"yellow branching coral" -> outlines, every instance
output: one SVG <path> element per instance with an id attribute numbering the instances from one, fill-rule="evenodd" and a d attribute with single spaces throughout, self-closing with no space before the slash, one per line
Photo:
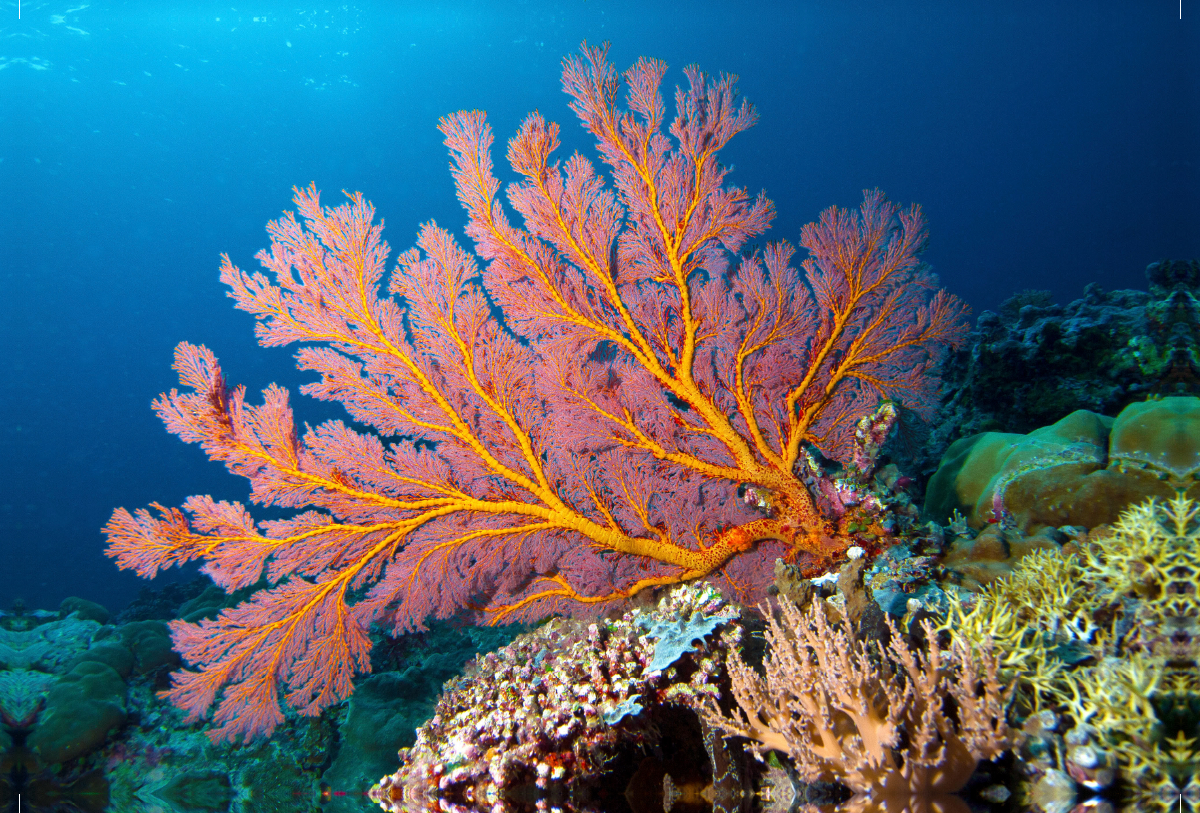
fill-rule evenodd
<path id="1" fill-rule="evenodd" d="M 1027 690 L 1022 697 L 1037 711 L 1051 696 L 1073 645 L 1092 641 L 1098 631 L 1092 617 L 1092 598 L 1083 580 L 1083 566 L 1078 557 L 1061 555 L 1058 551 L 1037 550 L 1022 559 L 1010 577 L 992 582 L 969 605 L 953 595 L 948 615 L 942 627 L 967 645 L 977 648 L 994 645 L 1005 681 L 1017 680 Z"/>
<path id="2" fill-rule="evenodd" d="M 1129 630 L 1116 643 L 1128 649 L 1150 652 L 1173 662 L 1188 661 L 1194 666 L 1200 658 L 1198 619 L 1200 615 L 1200 504 L 1181 496 L 1163 504 L 1151 500 L 1127 511 L 1115 527 L 1111 538 L 1089 546 L 1083 550 L 1085 579 L 1091 587 L 1104 592 L 1112 600 L 1135 600 L 1136 607 Z"/>
<path id="3" fill-rule="evenodd" d="M 967 811 L 966 804 L 951 795 L 964 786 L 980 760 L 996 757 L 1009 747 L 1005 716 L 1008 692 L 1000 686 L 998 658 L 988 652 L 974 653 L 960 641 L 944 649 L 927 625 L 928 648 L 924 652 L 910 645 L 889 621 L 890 642 L 877 648 L 860 638 L 844 623 L 830 622 L 824 601 L 815 599 L 806 611 L 787 600 L 779 602 L 779 614 L 768 618 L 765 676 L 757 673 L 732 651 L 727 662 L 737 708 L 728 717 L 710 697 L 700 716 L 723 735 L 749 738 L 753 752 L 761 758 L 768 749 L 789 755 L 802 781 L 839 781 L 856 794 L 847 810 Z"/>
<path id="4" fill-rule="evenodd" d="M 1200 505 L 1180 495 L 1167 502 L 1151 500 L 1126 510 L 1110 533 L 1093 536 L 1077 554 L 1040 551 L 1023 559 L 1011 577 L 993 584 L 969 605 L 955 600 L 943 628 L 965 646 L 998 654 L 1003 676 L 1015 678 L 1020 700 L 1030 712 L 1048 706 L 1068 716 L 1076 731 L 1087 731 L 1097 745 L 1113 755 L 1127 796 L 1144 810 L 1173 808 L 1181 804 L 1200 802 L 1196 708 L 1200 700 Z"/>

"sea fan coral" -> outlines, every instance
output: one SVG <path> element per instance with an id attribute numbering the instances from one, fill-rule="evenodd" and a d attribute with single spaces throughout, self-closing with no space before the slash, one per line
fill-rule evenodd
<path id="1" fill-rule="evenodd" d="M 263 346 L 299 345 L 298 366 L 319 376 L 301 392 L 343 405 L 356 426 L 334 420 L 300 431 L 285 389 L 272 384 L 259 406 L 226 380 L 212 350 L 185 342 L 175 352 L 181 385 L 154 402 L 167 428 L 250 481 L 253 502 L 296 513 L 258 522 L 242 504 L 195 495 L 179 508 L 117 509 L 106 527 L 109 557 L 149 579 L 165 568 L 203 559 L 203 571 L 230 594 L 266 579 L 267 586 L 215 618 L 171 623 L 173 644 L 189 668 L 174 673 L 168 697 L 194 721 L 211 717 L 214 741 L 269 735 L 284 719 L 284 706 L 311 717 L 346 698 L 369 665 L 371 624 L 399 633 L 420 629 L 432 618 L 510 623 L 564 614 L 596 616 L 651 588 L 712 578 L 739 592 L 766 589 L 771 561 L 781 554 L 823 572 L 854 545 L 871 545 L 888 531 L 874 521 L 879 506 L 841 493 L 828 511 L 812 450 L 854 469 L 870 461 L 855 452 L 881 441 L 888 420 L 882 416 L 858 443 L 857 426 L 886 398 L 929 418 L 937 389 L 935 360 L 965 334 L 965 305 L 941 289 L 919 258 L 929 235 L 919 206 L 901 208 L 874 189 L 855 212 L 832 206 L 800 231 L 808 257 L 796 268 L 786 242 L 749 249 L 774 217 L 770 200 L 729 185 L 718 152 L 757 118 L 729 75 L 714 79 L 690 66 L 669 120 L 659 90 L 667 65 L 643 58 L 621 76 L 607 59 L 607 47 L 586 46 L 563 64 L 563 86 L 608 171 L 580 153 L 559 161 L 559 126 L 532 112 L 508 144 L 508 162 L 520 179 L 502 191 L 492 163 L 493 134 L 482 111 L 461 111 L 440 121 L 474 253 L 431 221 L 392 271 L 373 206 L 358 192 L 339 208 L 324 207 L 315 186 L 295 190 L 296 211 L 270 223 L 271 246 L 257 255 L 266 273 L 241 270 L 226 256 L 220 273 L 238 307 L 256 316 Z M 737 494 L 751 486 L 773 507 L 769 514 L 749 509 Z"/>

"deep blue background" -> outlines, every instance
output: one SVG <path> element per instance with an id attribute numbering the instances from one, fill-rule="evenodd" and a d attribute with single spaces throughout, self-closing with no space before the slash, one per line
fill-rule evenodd
<path id="1" fill-rule="evenodd" d="M 19 597 L 48 609 L 74 593 L 120 609 L 140 584 L 103 557 L 100 529 L 115 505 L 176 504 L 193 492 L 243 500 L 245 486 L 164 431 L 148 407 L 152 397 L 176 383 L 170 367 L 173 346 L 183 338 L 213 347 L 231 380 L 257 390 L 271 381 L 297 386 L 288 351 L 256 348 L 249 316 L 233 310 L 216 278 L 220 251 L 246 268 L 265 241 L 264 224 L 289 205 L 290 186 L 315 181 L 332 203 L 341 189 L 361 190 L 376 204 L 394 252 L 409 247 L 419 222 L 431 218 L 462 231 L 436 119 L 459 108 L 485 108 L 502 141 L 534 107 L 564 125 L 569 147 L 585 147 L 559 88 L 560 59 L 583 41 L 612 41 L 612 58 L 622 69 L 641 54 L 667 60 L 671 87 L 687 63 L 738 74 L 762 121 L 725 153 L 738 184 L 767 189 L 779 209 L 774 237 L 797 238 L 800 226 L 830 204 L 855 205 L 864 187 L 879 186 L 897 201 L 923 203 L 932 226 L 931 261 L 948 287 L 980 311 L 1023 288 L 1048 288 L 1064 303 L 1094 280 L 1106 287 L 1143 287 L 1143 266 L 1161 257 L 1200 257 L 1198 2 L 1149 2 L 735 2 L 575 0 L 552 2 L 363 3 L 301 13 L 278 3 L 197 4 L 143 3 L 22 2 L 3 2 L 0 13 L 0 607 Z M 314 422 L 327 414 L 300 398 L 299 417 Z"/>

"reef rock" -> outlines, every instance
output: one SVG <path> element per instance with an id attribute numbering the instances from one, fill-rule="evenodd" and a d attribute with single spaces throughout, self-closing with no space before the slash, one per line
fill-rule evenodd
<path id="1" fill-rule="evenodd" d="M 1081 409 L 1112 417 L 1130 404 L 1154 396 L 1200 396 L 1200 261 L 1163 260 L 1146 267 L 1149 291 L 1125 290 L 1106 292 L 1095 284 L 1086 286 L 1083 297 L 1065 306 L 1053 304 L 1048 291 L 1025 291 L 1004 302 L 997 312 L 983 311 L 962 349 L 950 355 L 941 370 L 945 394 L 939 413 L 941 417 L 917 459 L 904 467 L 907 472 L 929 474 L 954 440 L 991 430 L 1025 434 Z"/>

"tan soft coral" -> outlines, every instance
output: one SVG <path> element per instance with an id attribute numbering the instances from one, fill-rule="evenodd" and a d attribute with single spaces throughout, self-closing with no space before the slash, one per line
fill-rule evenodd
<path id="1" fill-rule="evenodd" d="M 972 657 L 968 648 L 959 644 L 943 650 L 927 626 L 928 649 L 923 652 L 906 641 L 889 621 L 890 642 L 877 646 L 856 635 L 845 623 L 832 620 L 824 601 L 816 600 L 804 611 L 786 599 L 778 604 L 778 615 L 768 618 L 765 676 L 756 672 L 734 651 L 727 660 L 736 707 L 729 717 L 711 699 L 700 712 L 705 721 L 725 735 L 747 737 L 755 754 L 761 758 L 767 750 L 778 750 L 791 758 L 801 781 L 839 781 L 854 793 L 850 811 L 880 805 L 880 809 L 955 813 L 969 809 L 953 794 L 965 785 L 979 761 L 1000 755 L 1009 745 L 1004 711 L 1008 697 L 999 680 L 999 665 L 996 656 Z"/>

